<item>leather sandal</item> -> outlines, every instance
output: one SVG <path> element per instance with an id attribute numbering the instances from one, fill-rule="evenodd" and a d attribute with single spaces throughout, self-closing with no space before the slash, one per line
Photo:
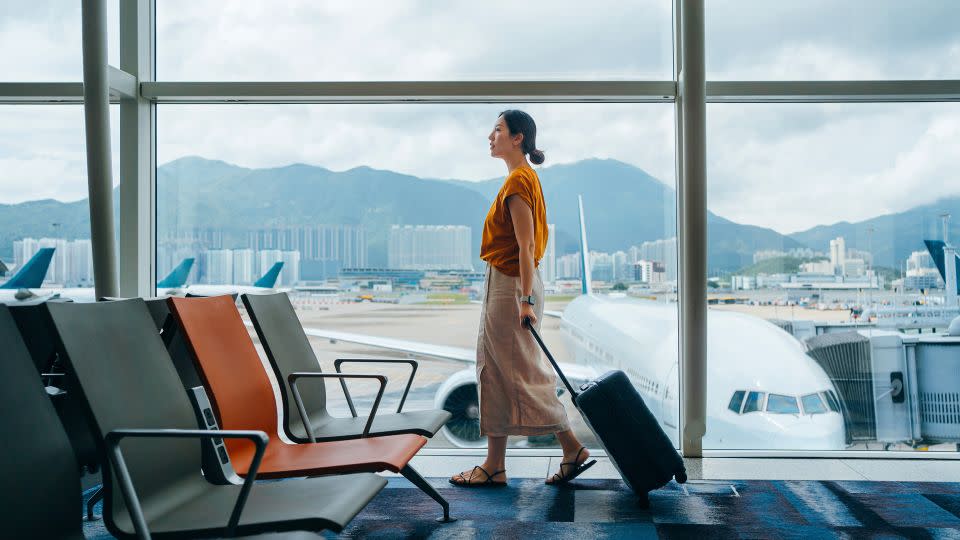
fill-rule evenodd
<path id="1" fill-rule="evenodd" d="M 458 473 L 460 480 L 456 481 L 452 478 L 447 481 L 456 486 L 467 487 L 502 487 L 507 485 L 507 481 L 494 481 L 493 477 L 506 472 L 506 470 L 500 470 L 490 474 L 485 469 L 478 465 L 471 470 L 469 477 L 464 476 L 463 472 Z M 481 482 L 473 482 L 471 481 L 474 477 L 478 468 L 487 478 Z"/>
<path id="2" fill-rule="evenodd" d="M 544 482 L 550 485 L 558 485 L 567 483 L 572 480 L 591 467 L 598 461 L 595 459 L 583 464 L 578 464 L 579 457 L 586 448 L 581 446 L 573 462 L 560 462 L 560 473 L 554 473 L 551 478 L 551 482 Z M 572 467 L 566 474 L 560 474 L 564 472 L 563 466 Z"/>

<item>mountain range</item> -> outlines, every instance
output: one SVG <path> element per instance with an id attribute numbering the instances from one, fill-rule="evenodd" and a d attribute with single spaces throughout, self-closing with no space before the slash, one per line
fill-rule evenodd
<path id="1" fill-rule="evenodd" d="M 224 247 L 246 247 L 248 230 L 263 228 L 316 224 L 360 224 L 367 230 L 369 266 L 387 266 L 388 231 L 391 224 L 464 225 L 472 227 L 473 252 L 479 252 L 482 221 L 503 180 L 498 178 L 478 182 L 427 179 L 363 166 L 340 172 L 300 163 L 276 168 L 252 169 L 198 157 L 185 157 L 157 167 L 157 224 L 158 238 L 199 228 L 223 230 Z M 548 209 L 548 221 L 556 224 L 557 254 L 577 252 L 579 229 L 577 195 L 583 196 L 590 249 L 611 252 L 650 241 L 676 236 L 676 195 L 673 188 L 634 166 L 609 159 L 590 159 L 568 164 L 555 165 L 538 169 Z M 826 252 L 831 238 L 844 235 L 848 248 L 873 249 L 875 264 L 895 267 L 913 251 L 923 250 L 922 240 L 939 231 L 937 215 L 945 211 L 960 217 L 960 198 L 952 198 L 899 213 L 876 217 L 862 222 L 824 225 L 785 236 L 769 228 L 736 223 L 708 211 L 708 264 L 711 275 L 733 271 L 751 264 L 754 251 L 806 247 Z M 12 259 L 12 241 L 18 238 L 51 236 L 82 238 L 90 236 L 86 200 L 64 203 L 50 199 L 0 206 L 0 258 Z"/>

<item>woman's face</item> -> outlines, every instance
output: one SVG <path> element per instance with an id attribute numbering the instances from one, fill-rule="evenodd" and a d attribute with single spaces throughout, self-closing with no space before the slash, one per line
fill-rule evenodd
<path id="1" fill-rule="evenodd" d="M 522 134 L 511 135 L 504 119 L 501 115 L 497 120 L 493 129 L 488 138 L 490 142 L 490 149 L 492 157 L 504 158 L 512 153 L 521 153 L 520 146 L 522 139 Z"/>

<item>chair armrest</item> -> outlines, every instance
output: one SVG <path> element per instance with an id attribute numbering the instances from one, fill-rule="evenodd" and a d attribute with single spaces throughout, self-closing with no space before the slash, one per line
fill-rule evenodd
<path id="1" fill-rule="evenodd" d="M 310 442 L 316 442 L 312 429 L 309 418 L 304 407 L 297 385 L 297 380 L 301 378 L 336 378 L 340 379 L 342 384 L 344 379 L 348 378 L 365 379 L 375 379 L 379 381 L 380 385 L 379 389 L 363 432 L 361 438 L 367 437 L 386 387 L 387 377 L 381 375 L 367 374 L 348 374 L 338 373 L 334 374 L 315 372 L 295 372 L 288 375 L 288 382 L 291 386 L 292 392 Z M 351 404 L 351 410 L 354 416 L 357 416 Z"/>
<path id="2" fill-rule="evenodd" d="M 150 540 L 150 534 L 128 470 L 119 447 L 120 440 L 126 437 L 151 438 L 243 438 L 251 440 L 256 446 L 256 452 L 241 489 L 226 528 L 226 535 L 231 538 L 235 533 L 240 516 L 254 481 L 269 439 L 263 431 L 227 430 L 153 429 L 117 429 L 106 434 L 105 439 L 109 458 L 116 470 L 123 495 L 127 503 L 136 532 L 141 540 Z"/>
<path id="3" fill-rule="evenodd" d="M 334 363 L 335 371 L 340 373 L 340 366 L 344 363 L 348 362 L 361 363 L 403 363 L 410 364 L 412 369 L 408 380 L 398 406 L 397 413 L 401 413 L 404 404 L 410 389 L 416 373 L 418 369 L 418 361 L 411 359 L 336 359 Z M 352 413 L 356 416 L 351 399 L 348 394 L 347 399 Z M 346 394 L 347 392 L 345 381 L 341 380 L 341 384 Z"/>

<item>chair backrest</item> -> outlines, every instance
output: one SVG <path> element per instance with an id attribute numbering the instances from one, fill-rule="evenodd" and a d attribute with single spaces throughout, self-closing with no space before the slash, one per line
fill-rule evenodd
<path id="1" fill-rule="evenodd" d="M 67 364 L 68 376 L 75 380 L 92 422 L 101 455 L 106 456 L 102 441 L 105 434 L 115 429 L 146 428 L 198 429 L 198 425 L 189 401 L 143 299 L 136 298 L 120 301 L 95 303 L 53 304 L 48 306 L 56 333 L 58 347 Z M 123 442 L 121 447 L 147 521 L 203 491 L 206 482 L 200 474 L 201 464 L 200 442 L 196 440 L 130 439 Z M 130 534 L 133 530 L 120 490 L 113 487 L 113 474 L 109 467 L 104 467 L 104 488 L 106 492 L 104 514 L 108 530 L 117 535 L 118 529 Z"/>
<path id="2" fill-rule="evenodd" d="M 52 372 L 56 358 L 56 349 L 51 338 L 52 326 L 46 304 L 37 302 L 26 305 L 18 305 L 10 308 L 10 313 L 14 319 L 29 353 L 38 372 L 43 373 Z"/>
<path id="3" fill-rule="evenodd" d="M 73 450 L 40 379 L 8 308 L 0 304 L 0 342 L 3 348 L 0 363 L 0 428 L 5 442 L 0 447 L 0 476 L 3 480 L 3 488 L 0 492 L 0 504 L 4 517 L 1 525 L 4 537 L 15 538 L 82 538 L 80 477 L 73 458 Z"/>
<path id="4" fill-rule="evenodd" d="M 166 297 L 145 300 L 148 308 L 165 345 L 184 388 L 188 390 L 203 384 L 198 373 L 182 332 L 170 312 L 170 308 Z"/>
<path id="5" fill-rule="evenodd" d="M 185 338 L 222 429 L 250 429 L 265 431 L 273 442 L 278 440 L 277 405 L 270 380 L 232 297 L 224 296 L 185 298 L 172 297 L 168 299 L 171 311 Z M 246 443 L 236 439 L 225 439 L 228 453 L 232 455 Z"/>
<path id="6" fill-rule="evenodd" d="M 282 292 L 267 294 L 245 294 L 241 297 L 270 363 L 280 387 L 284 414 L 284 428 L 289 435 L 294 431 L 301 433 L 305 432 L 300 414 L 296 411 L 292 394 L 286 381 L 289 374 L 304 371 L 320 371 L 319 363 L 287 294 Z M 299 384 L 299 390 L 309 416 L 314 417 L 327 415 L 325 384 Z"/>
<path id="7" fill-rule="evenodd" d="M 62 373 L 64 369 L 55 345 L 55 332 L 46 301 L 33 304 L 12 306 L 10 312 L 37 369 L 42 373 Z M 59 377 L 46 381 L 50 385 L 56 387 L 66 392 L 52 397 L 54 408 L 64 428 L 73 449 L 78 466 L 96 470 L 100 465 L 100 458 L 95 439 L 90 430 L 89 422 L 80 398 L 76 396 L 70 380 Z"/>

